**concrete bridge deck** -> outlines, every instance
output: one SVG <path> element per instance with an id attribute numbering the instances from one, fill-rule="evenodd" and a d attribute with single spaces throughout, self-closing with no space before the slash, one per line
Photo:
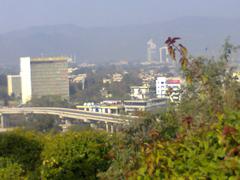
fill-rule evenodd
<path id="1" fill-rule="evenodd" d="M 85 122 L 92 122 L 97 123 L 101 122 L 106 124 L 123 125 L 128 125 L 130 120 L 138 118 L 135 116 L 121 115 L 113 114 L 109 114 L 93 112 L 89 112 L 75 109 L 64 108 L 54 107 L 23 107 L 21 108 L 0 108 L 1 124 L 2 129 L 4 126 L 4 116 L 7 115 L 21 114 L 25 115 L 30 114 L 54 115 L 59 117 L 61 119 L 67 118 L 70 119 L 74 119 L 79 120 Z"/>

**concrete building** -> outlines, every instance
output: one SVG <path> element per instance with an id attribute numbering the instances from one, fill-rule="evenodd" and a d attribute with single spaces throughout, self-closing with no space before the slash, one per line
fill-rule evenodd
<path id="1" fill-rule="evenodd" d="M 154 96 L 155 92 L 154 87 L 153 89 L 150 85 L 144 84 L 146 85 L 138 86 L 132 86 L 130 87 L 131 91 L 130 95 L 132 99 L 146 99 L 150 98 Z"/>
<path id="2" fill-rule="evenodd" d="M 129 114 L 130 114 L 141 111 L 153 111 L 157 109 L 162 107 L 166 107 L 167 103 L 167 99 L 161 98 L 153 98 L 153 99 L 135 100 L 125 100 L 124 103 L 125 112 Z"/>
<path id="3" fill-rule="evenodd" d="M 158 77 L 156 81 L 156 94 L 158 98 L 170 98 L 171 101 L 179 101 L 180 97 L 179 91 L 181 88 L 181 79 L 176 77 L 177 78 L 170 78 L 162 77 Z"/>
<path id="4" fill-rule="evenodd" d="M 166 94 L 167 86 L 166 82 L 167 78 L 165 77 L 158 77 L 156 81 L 156 93 L 157 97 L 162 98 L 166 98 Z"/>
<path id="5" fill-rule="evenodd" d="M 87 76 L 87 74 L 80 74 L 76 75 L 68 75 L 69 81 L 72 83 L 77 83 L 75 84 L 81 83 L 82 87 L 82 90 L 86 89 L 85 88 L 85 84 Z"/>
<path id="6" fill-rule="evenodd" d="M 164 63 L 167 64 L 171 61 L 169 61 L 169 56 L 168 47 L 164 46 L 164 47 L 159 48 L 159 51 L 160 63 Z"/>
<path id="7" fill-rule="evenodd" d="M 38 98 L 43 96 L 47 96 L 51 95 L 60 96 L 64 99 L 69 99 L 69 90 L 68 67 L 68 61 L 71 59 L 67 57 L 42 57 L 38 58 L 22 57 L 20 60 L 20 72 L 22 84 L 22 103 L 25 103 L 29 101 L 33 98 Z"/>
<path id="8" fill-rule="evenodd" d="M 107 78 L 103 78 L 103 84 L 111 84 L 112 83 L 112 79 Z"/>
<path id="9" fill-rule="evenodd" d="M 10 96 L 21 97 L 21 76 L 19 75 L 8 75 L 7 77 L 8 91 L 8 95 Z"/>
<path id="10" fill-rule="evenodd" d="M 147 43 L 147 61 L 150 65 L 154 60 L 154 56 L 153 58 L 157 45 L 154 43 L 153 39 L 150 39 Z"/>
<path id="11" fill-rule="evenodd" d="M 112 81 L 115 82 L 121 82 L 123 78 L 123 75 L 119 73 L 114 73 L 112 76 Z"/>
<path id="12" fill-rule="evenodd" d="M 112 98 L 112 94 L 104 87 L 102 87 L 102 89 L 100 91 L 101 96 L 105 98 Z"/>
<path id="13" fill-rule="evenodd" d="M 104 102 L 104 101 L 98 104 L 92 103 L 85 103 L 82 105 L 80 105 L 76 106 L 77 109 L 90 112 L 94 112 L 108 114 L 122 114 L 124 111 L 124 107 L 121 103 L 121 102 L 114 103 Z"/>

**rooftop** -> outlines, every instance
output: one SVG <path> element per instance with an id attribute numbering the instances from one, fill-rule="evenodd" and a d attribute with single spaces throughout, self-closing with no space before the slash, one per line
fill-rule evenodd
<path id="1" fill-rule="evenodd" d="M 63 61 L 68 61 L 72 59 L 69 57 L 61 56 L 57 56 L 59 57 L 41 57 L 31 58 L 31 62 L 48 62 Z"/>

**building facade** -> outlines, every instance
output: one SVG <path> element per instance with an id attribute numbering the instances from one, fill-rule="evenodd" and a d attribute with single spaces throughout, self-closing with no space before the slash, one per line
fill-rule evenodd
<path id="1" fill-rule="evenodd" d="M 49 96 L 53 95 L 62 97 L 64 99 L 69 99 L 69 90 L 68 67 L 68 63 L 69 57 L 46 57 L 36 58 L 24 57 L 20 59 L 20 68 L 21 72 L 20 72 L 22 83 L 22 103 L 25 103 L 29 101 L 33 98 L 38 98 L 44 96 Z"/>
<path id="2" fill-rule="evenodd" d="M 135 100 L 125 100 L 124 103 L 125 112 L 129 114 L 136 113 L 134 112 L 148 111 L 152 111 L 157 110 L 157 109 L 166 107 L 167 103 L 167 100 L 163 98 L 154 98 L 152 99 L 147 99 L 139 100 L 141 99 Z"/>
<path id="3" fill-rule="evenodd" d="M 179 78 L 172 78 L 162 77 L 158 77 L 156 81 L 156 94 L 158 98 L 170 98 L 171 101 L 179 101 L 180 97 L 180 92 L 179 92 L 181 88 L 181 79 Z"/>
<path id="4" fill-rule="evenodd" d="M 7 77 L 8 91 L 8 95 L 10 96 L 21 97 L 21 76 L 19 75 L 8 75 Z"/>
<path id="5" fill-rule="evenodd" d="M 120 101 L 110 102 L 104 101 L 99 104 L 91 103 L 85 103 L 82 105 L 77 105 L 76 108 L 80 110 L 91 112 L 101 113 L 108 114 L 122 114 L 124 111 L 124 107 Z"/>
<path id="6" fill-rule="evenodd" d="M 138 86 L 132 86 L 130 87 L 131 91 L 130 95 L 132 99 L 147 99 L 153 97 L 154 93 L 155 95 L 154 87 L 153 89 L 150 85 L 144 84 L 146 85 Z"/>

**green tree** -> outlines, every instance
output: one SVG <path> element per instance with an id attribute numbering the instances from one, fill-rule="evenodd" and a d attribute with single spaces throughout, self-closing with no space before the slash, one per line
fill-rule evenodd
<path id="1" fill-rule="evenodd" d="M 71 107 L 71 106 L 68 101 L 63 99 L 59 96 L 43 96 L 40 98 L 33 98 L 27 105 L 27 106 L 36 107 L 61 107 L 66 108 Z"/>
<path id="2" fill-rule="evenodd" d="M 175 46 L 175 42 L 180 38 L 170 38 L 166 41 L 169 47 L 169 51 L 172 58 L 176 60 L 176 51 L 180 54 L 180 62 L 183 76 L 186 78 L 186 85 L 182 90 L 182 95 L 180 104 L 172 104 L 168 110 L 155 116 L 151 115 L 146 116 L 142 121 L 133 123 L 135 126 L 129 128 L 126 134 L 120 144 L 114 148 L 114 155 L 115 157 L 111 166 L 106 173 L 102 173 L 100 176 L 106 179 L 204 179 L 226 179 L 230 178 L 235 179 L 239 178 L 240 166 L 240 158 L 239 160 L 240 149 L 239 102 L 240 84 L 232 78 L 232 73 L 226 58 L 217 61 L 199 58 L 190 59 L 186 48 L 180 44 Z"/>
<path id="3" fill-rule="evenodd" d="M 61 131 L 61 127 L 59 125 L 59 117 L 51 115 L 38 115 L 30 114 L 32 115 L 27 115 L 27 119 L 25 119 L 23 124 L 22 125 L 23 128 L 28 130 L 32 130 L 45 133 L 48 132 L 59 132 Z"/>
<path id="4" fill-rule="evenodd" d="M 107 157 L 109 151 L 111 147 L 110 142 L 110 137 L 106 133 L 94 131 L 86 131 L 84 132 L 70 132 L 49 137 L 42 154 L 43 159 L 43 163 L 41 169 L 41 175 L 43 179 L 97 179 L 97 173 L 107 170 L 109 166 L 111 161 Z"/>
<path id="5" fill-rule="evenodd" d="M 39 140 L 38 136 L 31 132 L 18 131 L 14 131 L 12 132 L 0 133 L 0 157 L 6 158 L 10 159 L 13 162 L 20 164 L 25 171 L 34 171 L 36 167 L 37 168 L 40 163 L 40 154 L 43 148 L 42 144 Z"/>
<path id="6" fill-rule="evenodd" d="M 13 180 L 11 179 L 17 180 L 21 180 L 23 177 L 23 171 L 22 167 L 18 164 L 13 162 L 7 158 L 0 157 L 0 176 L 2 180 Z"/>

